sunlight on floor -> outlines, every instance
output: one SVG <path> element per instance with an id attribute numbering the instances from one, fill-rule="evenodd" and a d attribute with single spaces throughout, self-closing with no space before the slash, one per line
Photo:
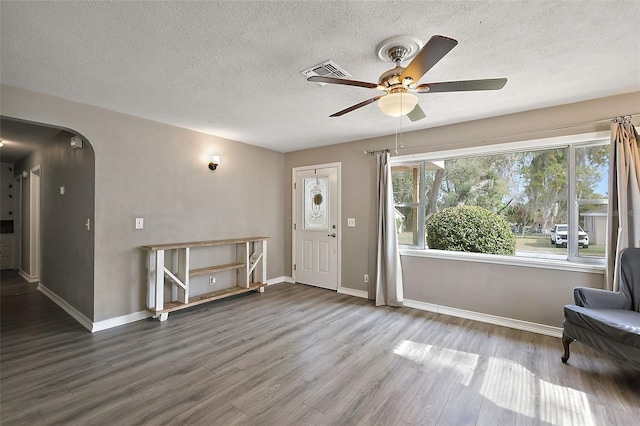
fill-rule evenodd
<path id="1" fill-rule="evenodd" d="M 554 425 L 590 426 L 594 424 L 586 394 L 571 388 L 554 384 L 538 378 L 530 370 L 515 362 L 504 358 L 488 357 L 486 361 L 486 371 L 479 392 L 498 407 Z M 451 369 L 459 374 L 464 385 L 469 386 L 476 370 L 482 360 L 480 355 L 404 340 L 394 347 L 394 353 L 420 365 L 422 371 L 429 372 Z"/>
<path id="2" fill-rule="evenodd" d="M 557 385 L 539 379 L 540 393 L 540 418 L 544 421 L 557 425 L 594 425 L 586 394 L 577 390 Z"/>
<path id="3" fill-rule="evenodd" d="M 488 361 L 487 370 L 485 374 L 485 378 L 481 388 L 481 394 L 498 406 L 521 414 L 530 417 L 536 417 L 536 407 L 534 402 L 535 394 L 535 375 L 522 366 L 512 362 L 504 362 L 508 360 L 491 357 Z"/>
<path id="4" fill-rule="evenodd" d="M 553 384 L 535 377 L 534 373 L 517 363 L 508 359 L 489 357 L 487 370 L 481 392 L 484 396 L 500 407 L 555 425 L 573 425 L 588 426 L 594 424 L 586 394 L 571 388 Z"/>
<path id="5" fill-rule="evenodd" d="M 461 381 L 465 386 L 469 386 L 479 359 L 478 355 L 420 343 L 404 340 L 397 345 L 394 349 L 394 353 L 417 363 L 421 365 L 423 371 L 433 371 L 435 366 L 438 371 L 446 369 L 454 369 L 461 377 Z"/>

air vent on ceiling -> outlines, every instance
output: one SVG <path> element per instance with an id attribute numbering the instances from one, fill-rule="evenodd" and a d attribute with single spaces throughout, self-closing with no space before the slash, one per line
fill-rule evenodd
<path id="1" fill-rule="evenodd" d="M 300 72 L 307 78 L 313 76 L 322 76 L 335 77 L 340 78 L 351 77 L 351 75 L 332 61 L 330 60 L 314 66 L 308 69 Z M 326 85 L 328 83 L 316 83 L 322 86 Z"/>

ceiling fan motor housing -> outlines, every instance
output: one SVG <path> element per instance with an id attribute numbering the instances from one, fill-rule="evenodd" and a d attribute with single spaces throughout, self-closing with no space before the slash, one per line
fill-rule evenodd
<path id="1" fill-rule="evenodd" d="M 380 75 L 379 80 L 379 84 L 384 87 L 383 91 L 384 90 L 397 85 L 400 85 L 401 83 L 399 79 L 400 74 L 404 71 L 405 67 L 398 66 L 389 70 Z"/>

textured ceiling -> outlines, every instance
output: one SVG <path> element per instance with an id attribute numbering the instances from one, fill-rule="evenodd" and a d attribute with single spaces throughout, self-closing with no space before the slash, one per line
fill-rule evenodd
<path id="1" fill-rule="evenodd" d="M 460 41 L 420 82 L 507 77 L 509 81 L 502 91 L 420 95 L 420 103 L 428 118 L 415 123 L 403 120 L 403 130 L 414 130 L 640 90 L 640 26 L 637 22 L 640 1 L 521 2 L 517 1 L 377 2 L 281 2 L 176 2 L 16 2 L 0 1 L 0 76 L 3 83 L 284 152 L 394 133 L 399 120 L 384 115 L 375 104 L 335 119 L 328 115 L 378 94 L 372 89 L 330 85 L 322 87 L 306 81 L 299 72 L 330 58 L 358 80 L 373 81 L 392 64 L 378 60 L 375 47 L 390 36 L 407 34 L 425 40 L 438 33 Z"/>

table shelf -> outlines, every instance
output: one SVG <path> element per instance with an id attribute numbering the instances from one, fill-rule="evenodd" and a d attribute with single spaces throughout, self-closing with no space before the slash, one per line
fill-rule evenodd
<path id="1" fill-rule="evenodd" d="M 168 319 L 168 313 L 185 308 L 251 291 L 263 292 L 266 285 L 267 255 L 267 243 L 268 237 L 250 237 L 233 239 L 198 241 L 192 242 L 146 245 L 140 248 L 148 252 L 148 270 L 147 283 L 148 287 L 147 308 L 162 321 Z M 236 262 L 190 269 L 190 253 L 191 249 L 231 245 L 235 246 L 236 256 Z M 195 295 L 190 294 L 190 277 L 213 274 L 219 272 L 236 270 L 235 286 L 203 294 Z M 171 282 L 172 301 L 165 301 L 165 282 Z M 173 267 L 167 267 L 164 260 L 168 257 L 173 258 Z"/>
<path id="2" fill-rule="evenodd" d="M 251 283 L 248 288 L 240 287 L 235 287 L 227 288 L 204 294 L 192 297 L 188 303 L 182 303 L 178 301 L 173 301 L 165 303 L 164 308 L 160 311 L 151 310 L 151 312 L 157 315 L 176 311 L 209 302 L 233 296 L 251 291 L 256 291 L 265 286 L 265 284 L 259 283 Z"/>
<path id="3" fill-rule="evenodd" d="M 213 273 L 242 268 L 246 267 L 244 263 L 231 263 L 228 264 L 213 266 L 190 270 L 190 276 L 194 276 L 205 275 Z"/>

